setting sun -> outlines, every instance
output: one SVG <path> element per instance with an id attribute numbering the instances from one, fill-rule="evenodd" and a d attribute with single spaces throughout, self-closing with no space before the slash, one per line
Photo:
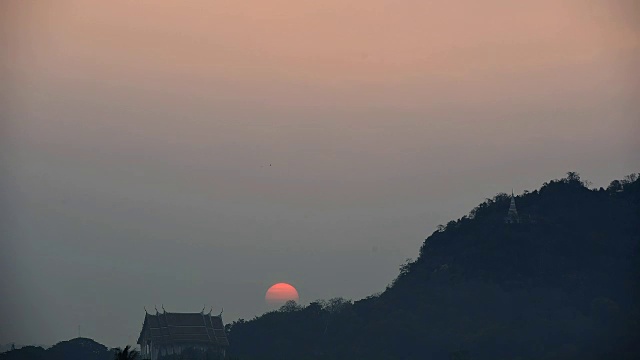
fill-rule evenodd
<path id="1" fill-rule="evenodd" d="M 299 295 L 297 290 L 292 285 L 285 283 L 278 283 L 271 286 L 266 292 L 265 299 L 268 305 L 273 306 L 280 306 L 290 300 L 299 301 Z"/>

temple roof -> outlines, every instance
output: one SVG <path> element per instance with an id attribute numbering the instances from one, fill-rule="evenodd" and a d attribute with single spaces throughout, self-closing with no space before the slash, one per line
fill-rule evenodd
<path id="1" fill-rule="evenodd" d="M 179 342 L 200 343 L 211 343 L 220 346 L 228 346 L 229 344 L 221 317 L 202 313 L 174 313 L 164 312 L 153 315 L 147 313 L 137 343 L 141 344 L 143 338 L 147 337 L 156 343 L 175 343 Z"/>

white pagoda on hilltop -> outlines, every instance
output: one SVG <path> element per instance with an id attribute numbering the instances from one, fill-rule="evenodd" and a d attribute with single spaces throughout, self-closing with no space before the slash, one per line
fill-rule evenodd
<path id="1" fill-rule="evenodd" d="M 512 193 L 511 200 L 507 216 L 505 217 L 504 222 L 508 224 L 519 223 L 520 223 L 520 221 L 517 210 L 515 201 L 515 197 L 512 190 Z"/>

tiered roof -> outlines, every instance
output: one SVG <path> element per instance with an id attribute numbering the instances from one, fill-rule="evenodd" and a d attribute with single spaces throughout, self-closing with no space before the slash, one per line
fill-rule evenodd
<path id="1" fill-rule="evenodd" d="M 144 338 L 150 338 L 155 343 L 205 343 L 214 344 L 220 347 L 225 347 L 229 345 L 222 320 L 221 316 L 212 316 L 211 314 L 197 313 L 168 313 L 167 311 L 153 315 L 146 313 L 144 322 L 137 343 L 141 344 Z"/>

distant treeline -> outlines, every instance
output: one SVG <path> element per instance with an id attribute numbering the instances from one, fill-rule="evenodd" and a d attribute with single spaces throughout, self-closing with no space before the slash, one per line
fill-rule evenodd
<path id="1" fill-rule="evenodd" d="M 400 267 L 399 275 L 383 292 L 355 302 L 338 298 L 327 301 L 317 301 L 305 306 L 289 303 L 277 311 L 267 313 L 248 321 L 240 320 L 227 325 L 231 345 L 230 356 L 237 359 L 492 359 L 637 359 L 640 352 L 640 182 L 636 173 L 614 181 L 606 188 L 593 189 L 574 172 L 569 172 L 566 177 L 546 183 L 538 190 L 527 192 L 515 198 L 521 222 L 507 225 L 504 220 L 510 201 L 510 195 L 499 194 L 474 208 L 469 215 L 441 226 L 422 243 L 417 260 L 409 260 Z"/>
<path id="2" fill-rule="evenodd" d="M 117 349 L 109 349 L 105 346 L 87 338 L 77 338 L 67 341 L 61 342 L 49 348 L 45 348 L 38 346 L 26 346 L 0 354 L 0 360 L 82 360 L 113 360 Z"/>

